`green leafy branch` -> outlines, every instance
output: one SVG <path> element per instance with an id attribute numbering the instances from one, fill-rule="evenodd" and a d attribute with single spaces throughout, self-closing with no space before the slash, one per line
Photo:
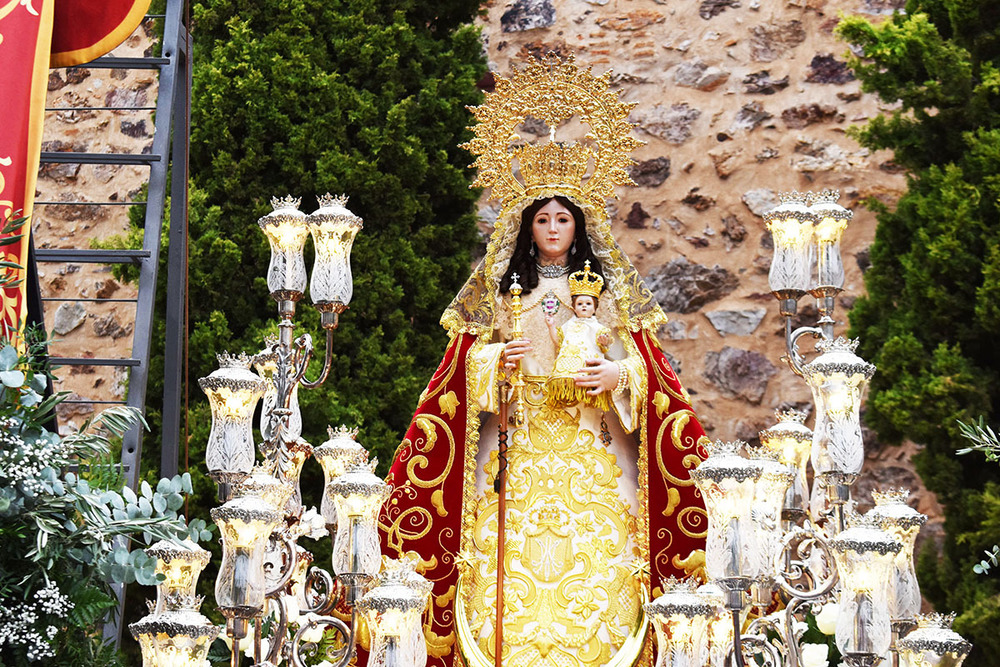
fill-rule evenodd
<path id="1" fill-rule="evenodd" d="M 963 455 L 975 452 L 982 452 L 986 457 L 988 461 L 995 462 L 1000 461 L 1000 439 L 992 428 L 986 423 L 984 418 L 980 417 L 977 422 L 970 424 L 958 421 L 960 432 L 963 437 L 971 442 L 972 446 L 960 449 L 955 453 Z M 982 560 L 971 569 L 977 574 L 987 574 L 991 568 L 1000 566 L 1000 545 L 994 545 L 991 549 L 985 550 L 986 559 Z"/>

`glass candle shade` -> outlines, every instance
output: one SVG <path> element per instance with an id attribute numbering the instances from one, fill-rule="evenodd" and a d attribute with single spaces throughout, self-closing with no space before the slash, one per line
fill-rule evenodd
<path id="1" fill-rule="evenodd" d="M 836 643 L 842 654 L 864 654 L 882 656 L 888 651 L 891 640 L 890 616 L 888 606 L 888 582 L 891 575 L 894 557 L 903 547 L 892 535 L 878 527 L 873 519 L 859 517 L 855 515 L 847 528 L 829 541 L 840 576 L 839 612 L 835 635 Z"/>
<path id="2" fill-rule="evenodd" d="M 267 285 L 272 297 L 277 301 L 289 300 L 294 301 L 300 300 L 306 288 L 307 274 L 303 254 L 304 245 L 309 235 L 305 214 L 298 210 L 301 200 L 293 197 L 271 198 L 272 211 L 259 219 L 258 223 L 269 241 L 271 253 L 267 276 Z"/>
<path id="3" fill-rule="evenodd" d="M 347 196 L 335 197 L 327 194 L 318 198 L 319 209 L 308 216 L 308 225 L 316 250 L 314 267 L 310 283 L 310 294 L 312 302 L 321 310 L 328 310 L 339 313 L 346 309 L 353 296 L 353 281 L 350 260 L 351 251 L 356 234 L 363 227 L 362 219 L 346 208 Z"/>
<path id="4" fill-rule="evenodd" d="M 643 606 L 655 629 L 658 652 L 655 667 L 685 667 L 708 664 L 709 659 L 709 638 L 707 630 L 709 621 L 715 616 L 716 608 L 703 596 L 696 594 L 694 581 L 679 581 L 672 577 L 662 582 L 663 595 Z"/>
<path id="5" fill-rule="evenodd" d="M 810 289 L 813 245 L 813 237 L 814 217 L 807 204 L 806 195 L 794 192 L 780 194 L 781 204 L 764 214 L 765 225 L 772 235 L 774 246 L 774 253 L 769 273 L 769 285 L 772 292 L 781 294 L 781 298 L 798 298 Z"/>
<path id="6" fill-rule="evenodd" d="M 142 667 L 203 667 L 208 663 L 207 656 L 210 646 L 221 630 L 195 609 L 165 611 L 161 614 L 153 613 L 129 625 L 130 632 L 140 645 L 142 660 Z"/>
<path id="7" fill-rule="evenodd" d="M 389 492 L 389 488 L 385 482 L 372 473 L 375 461 L 370 465 L 362 464 L 349 467 L 347 471 L 329 484 L 327 490 L 335 502 L 338 520 L 337 530 L 334 538 L 332 564 L 335 573 L 364 574 L 375 577 L 381 568 L 381 554 L 377 531 L 377 520 L 380 509 Z"/>
<path id="8" fill-rule="evenodd" d="M 762 573 L 761 563 L 755 548 L 754 527 L 751 515 L 755 484 L 762 474 L 762 464 L 740 456 L 739 449 L 746 443 L 718 441 L 709 446 L 709 455 L 690 475 L 704 496 L 709 522 L 706 546 L 706 568 L 710 577 L 717 580 L 748 578 L 752 579 Z"/>
<path id="9" fill-rule="evenodd" d="M 255 462 L 255 451 L 251 428 L 254 408 L 265 391 L 265 382 L 249 369 L 251 359 L 244 354 L 234 356 L 224 353 L 217 356 L 220 368 L 204 378 L 199 379 L 199 385 L 208 397 L 212 414 L 212 424 L 206 451 L 206 462 L 209 476 L 218 483 L 233 484 L 249 474 Z"/>
<path id="10" fill-rule="evenodd" d="M 277 369 L 277 353 L 269 343 L 254 359 L 254 366 L 259 376 L 265 380 L 266 387 L 262 402 L 259 426 L 261 435 L 265 442 L 261 444 L 273 447 L 277 443 L 271 443 L 275 435 L 277 417 L 273 414 L 273 410 L 278 407 L 278 399 L 277 386 L 274 380 L 274 376 Z M 300 437 L 302 432 L 302 417 L 298 399 L 299 383 L 294 383 L 292 387 L 288 408 L 292 412 L 287 418 L 282 431 L 282 436 L 285 441 L 291 441 Z M 269 342 L 277 343 L 277 338 L 269 337 Z"/>
<path id="11" fill-rule="evenodd" d="M 972 648 L 972 644 L 951 629 L 955 614 L 943 614 L 934 613 L 916 616 L 917 627 L 897 643 L 901 667 L 960 667 Z"/>
<path id="12" fill-rule="evenodd" d="M 813 431 L 803 424 L 807 413 L 795 410 L 779 411 L 774 412 L 779 423 L 758 433 L 762 444 L 766 448 L 777 453 L 780 461 L 790 469 L 794 475 L 783 503 L 783 509 L 792 512 L 806 512 L 808 508 L 807 463 L 810 457 L 813 435 Z"/>
<path id="13" fill-rule="evenodd" d="M 320 464 L 324 473 L 324 492 L 321 503 L 321 513 L 328 525 L 333 526 L 337 524 L 336 504 L 329 492 L 329 484 L 338 477 L 344 474 L 349 466 L 361 464 L 368 460 L 368 453 L 356 440 L 357 430 L 342 425 L 337 428 L 328 427 L 329 439 L 314 449 L 313 455 Z"/>
<path id="14" fill-rule="evenodd" d="M 919 612 L 921 604 L 921 594 L 914 567 L 914 549 L 915 541 L 921 527 L 927 521 L 927 516 L 910 507 L 907 502 L 910 490 L 890 489 L 884 492 L 873 491 L 875 506 L 868 514 L 885 530 L 893 535 L 902 545 L 902 549 L 894 558 L 892 575 L 890 579 L 889 600 L 890 614 L 892 621 L 913 620 Z"/>
<path id="15" fill-rule="evenodd" d="M 833 288 L 838 291 L 843 287 L 845 275 L 840 248 L 841 237 L 854 213 L 837 203 L 839 192 L 835 190 L 825 190 L 820 193 L 812 196 L 809 209 L 815 220 L 814 236 L 816 243 L 816 272 L 817 288 Z"/>
<path id="16" fill-rule="evenodd" d="M 822 354 L 803 367 L 804 376 L 811 389 L 817 411 L 817 419 L 813 435 L 811 459 L 815 474 L 820 476 L 829 474 L 856 475 L 861 471 L 864 455 L 859 413 L 864 391 L 876 368 L 853 353 L 859 342 L 842 338 L 823 340 L 816 345 Z"/>
<path id="17" fill-rule="evenodd" d="M 372 635 L 372 641 L 369 662 L 369 667 L 424 667 L 427 662 L 427 648 L 422 625 L 422 616 L 429 600 L 432 584 L 415 572 L 410 561 L 386 561 L 386 568 L 376 581 L 374 587 L 362 597 L 357 607 L 365 616 Z"/>
<path id="18" fill-rule="evenodd" d="M 164 575 L 164 580 L 157 585 L 157 598 L 153 613 L 158 614 L 168 610 L 187 609 L 197 609 L 201 604 L 196 592 L 198 578 L 211 558 L 211 554 L 190 540 L 186 539 L 178 544 L 167 540 L 160 540 L 144 550 L 146 555 L 156 560 L 155 570 L 158 575 Z"/>
<path id="19" fill-rule="evenodd" d="M 761 583 L 769 589 L 772 582 L 768 573 L 773 572 L 775 560 L 780 553 L 783 534 L 781 519 L 781 512 L 787 492 L 794 478 L 790 468 L 781 462 L 777 453 L 764 447 L 748 448 L 750 459 L 759 462 L 762 467 L 760 476 L 756 483 L 754 491 L 752 520 L 756 526 L 752 534 L 756 542 L 755 550 L 761 562 Z"/>
<path id="20" fill-rule="evenodd" d="M 731 614 L 725 607 L 725 592 L 716 584 L 709 582 L 697 588 L 697 594 L 711 606 L 714 611 L 712 616 L 707 620 L 706 631 L 709 652 L 707 665 L 711 667 L 729 667 L 728 655 L 733 646 L 734 640 L 734 630 Z"/>
<path id="21" fill-rule="evenodd" d="M 269 537 L 281 519 L 281 515 L 261 499 L 253 496 L 232 499 L 220 507 L 211 510 L 211 517 L 220 529 L 223 554 L 215 588 L 216 602 L 222 614 L 228 618 L 251 618 L 257 616 L 264 607 L 266 588 L 263 563 Z"/>
<path id="22" fill-rule="evenodd" d="M 279 479 L 268 473 L 266 469 L 258 465 L 253 468 L 250 474 L 235 486 L 235 496 L 255 496 L 265 501 L 275 511 L 282 512 L 294 492 L 294 488 L 291 484 Z"/>

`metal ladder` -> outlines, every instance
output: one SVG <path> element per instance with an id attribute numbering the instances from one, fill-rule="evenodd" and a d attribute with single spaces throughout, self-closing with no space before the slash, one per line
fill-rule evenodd
<path id="1" fill-rule="evenodd" d="M 41 152 L 40 164 L 136 165 L 149 167 L 147 201 L 126 204 L 145 206 L 143 248 L 138 250 L 111 250 L 84 248 L 62 249 L 33 248 L 35 261 L 40 264 L 96 263 L 106 265 L 134 263 L 139 269 L 137 296 L 133 299 L 48 297 L 42 301 L 127 302 L 136 304 L 131 355 L 125 358 L 50 357 L 54 366 L 112 366 L 128 369 L 128 387 L 125 401 L 77 401 L 102 405 L 127 404 L 145 413 L 162 231 L 168 193 L 171 201 L 167 274 L 165 374 L 160 475 L 169 478 L 178 473 L 179 431 L 181 422 L 183 357 L 186 328 L 187 193 L 191 76 L 190 59 L 192 44 L 186 17 L 186 0 L 166 0 L 164 14 L 148 14 L 146 18 L 164 22 L 160 56 L 130 57 L 103 56 L 78 67 L 94 69 L 154 70 L 158 72 L 158 92 L 155 110 L 152 149 L 149 154 L 64 152 Z M 143 432 L 135 425 L 123 438 L 120 461 L 125 483 L 135 491 L 139 484 Z M 123 587 L 116 587 L 119 613 L 111 615 L 104 625 L 104 639 L 116 645 L 121 641 L 125 595 Z M 122 206 L 125 202 L 59 202 L 35 201 L 36 206 L 49 204 L 99 206 Z M 79 110 L 110 113 L 125 110 L 154 110 L 147 107 L 72 107 Z"/>
<path id="2" fill-rule="evenodd" d="M 42 301 L 113 302 L 136 303 L 131 356 L 125 358 L 51 357 L 52 364 L 64 366 L 112 366 L 128 369 L 128 389 L 125 401 L 74 401 L 102 405 L 124 404 L 145 411 L 162 230 L 168 189 L 171 202 L 169 236 L 165 378 L 161 462 L 160 475 L 170 477 L 178 473 L 178 463 L 183 347 L 186 330 L 185 315 L 187 228 L 187 195 L 191 40 L 185 21 L 185 0 L 167 0 L 164 14 L 148 14 L 146 18 L 164 22 L 160 56 L 126 57 L 103 56 L 81 66 L 90 69 L 157 70 L 159 82 L 151 153 L 41 152 L 40 164 L 121 165 L 146 166 L 149 170 L 146 202 L 65 202 L 35 201 L 36 206 L 49 204 L 91 206 L 145 205 L 143 246 L 141 250 L 67 249 L 33 249 L 38 264 L 97 263 L 107 265 L 133 263 L 139 268 L 137 295 L 135 299 L 43 297 Z M 127 485 L 136 490 L 139 484 L 142 429 L 136 425 L 123 438 L 120 462 Z M 103 107 L 71 107 L 94 112 L 150 110 L 154 107 Z M 50 107 L 45 110 L 53 111 L 64 107 Z"/>

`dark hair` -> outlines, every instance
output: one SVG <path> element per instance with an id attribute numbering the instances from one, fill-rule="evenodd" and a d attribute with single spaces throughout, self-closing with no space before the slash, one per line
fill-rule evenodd
<path id="1" fill-rule="evenodd" d="M 568 264 L 571 272 L 583 270 L 586 260 L 590 261 L 591 271 L 603 275 L 601 264 L 594 254 L 586 232 L 586 221 L 582 210 L 568 198 L 561 196 L 536 200 L 522 211 L 520 228 L 508 268 L 500 282 L 500 293 L 509 293 L 512 274 L 516 272 L 523 290 L 523 294 L 527 294 L 537 287 L 539 281 L 535 258 L 531 254 L 533 242 L 532 228 L 534 215 L 545 205 L 554 200 L 566 207 L 572 214 L 575 224 L 575 239 L 569 257 Z"/>

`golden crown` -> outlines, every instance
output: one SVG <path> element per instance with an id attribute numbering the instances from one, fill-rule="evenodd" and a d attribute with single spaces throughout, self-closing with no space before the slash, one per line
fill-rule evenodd
<path id="1" fill-rule="evenodd" d="M 604 279 L 597 273 L 590 270 L 590 261 L 586 260 L 584 270 L 572 273 L 569 277 L 570 292 L 571 296 L 586 295 L 594 297 L 595 300 L 599 298 L 604 286 Z"/>
<path id="2" fill-rule="evenodd" d="M 582 193 L 582 185 L 590 160 L 597 158 L 596 154 L 588 148 L 577 144 L 567 144 L 555 142 L 549 142 L 542 145 L 524 145 L 515 149 L 514 154 L 518 161 L 521 175 L 525 185 L 525 194 L 529 197 L 535 197 L 536 190 L 553 187 L 565 190 L 572 190 Z"/>
<path id="3" fill-rule="evenodd" d="M 484 104 L 470 108 L 475 115 L 474 138 L 462 146 L 476 156 L 475 166 L 479 172 L 474 187 L 491 187 L 493 196 L 506 207 L 526 198 L 535 199 L 541 190 L 559 189 L 577 194 L 583 201 L 602 209 L 607 198 L 615 197 L 615 185 L 634 185 L 627 168 L 633 163 L 628 153 L 643 143 L 631 136 L 633 125 L 627 118 L 635 104 L 622 102 L 610 86 L 610 73 L 599 76 L 577 66 L 572 55 L 564 60 L 551 52 L 540 60 L 534 60 L 523 70 L 514 69 L 510 79 L 495 75 L 495 92 L 485 94 Z M 550 128 L 550 141 L 543 145 L 524 145 L 515 130 L 528 117 L 538 118 Z M 555 142 L 556 130 L 573 116 L 590 128 L 586 138 L 589 145 Z M 514 159 L 519 163 L 521 180 L 515 177 Z M 591 175 L 584 181 L 591 159 L 594 163 Z"/>

